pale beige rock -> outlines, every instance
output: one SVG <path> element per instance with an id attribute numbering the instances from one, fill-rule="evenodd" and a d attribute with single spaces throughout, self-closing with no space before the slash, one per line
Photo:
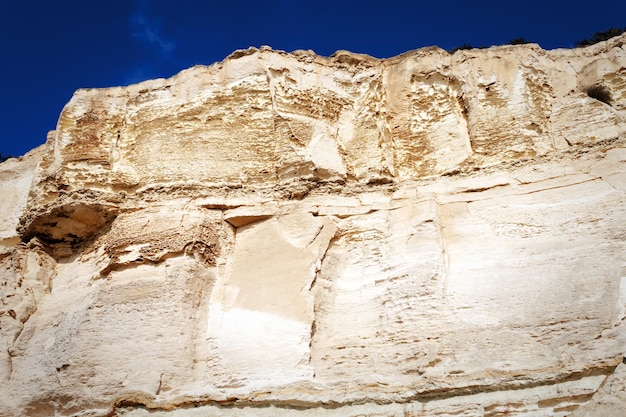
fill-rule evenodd
<path id="1" fill-rule="evenodd" d="M 622 364 L 616 368 L 614 373 L 606 379 L 598 390 L 591 399 L 574 412 L 570 417 L 581 417 L 585 416 L 604 417 L 610 417 L 622 415 L 626 409 L 626 366 Z"/>
<path id="2" fill-rule="evenodd" d="M 20 240 L 16 230 L 19 223 L 19 219 L 26 207 L 29 190 L 35 173 L 35 169 L 44 152 L 44 146 L 40 146 L 22 157 L 18 158 L 11 158 L 0 165 L 0 193 L 2 197 L 0 200 L 0 212 L 2 215 L 0 218 L 0 256 L 5 254 L 18 244 Z"/>
<path id="3" fill-rule="evenodd" d="M 626 338 L 626 35 L 584 49 L 545 51 L 535 45 L 494 47 L 451 54 L 437 48 L 425 48 L 385 60 L 340 51 L 328 59 L 303 50 L 290 54 L 265 48 L 237 51 L 221 63 L 188 69 L 171 78 L 104 90 L 79 90 L 65 107 L 46 145 L 21 158 L 0 164 L 0 255 L 0 415 L 239 416 L 616 416 L 624 410 L 623 360 Z M 590 85 L 603 85 L 613 98 L 606 104 L 584 93 Z"/>

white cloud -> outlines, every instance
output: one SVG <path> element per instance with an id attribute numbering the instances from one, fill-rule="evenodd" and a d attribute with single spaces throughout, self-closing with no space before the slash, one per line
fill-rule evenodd
<path id="1" fill-rule="evenodd" d="M 141 1 L 138 5 L 137 9 L 131 16 L 130 20 L 132 32 L 132 36 L 136 39 L 156 49 L 157 52 L 166 57 L 170 57 L 175 49 L 176 45 L 173 41 L 165 38 L 161 32 L 161 21 L 157 16 L 152 16 L 149 12 L 149 2 L 145 1 Z"/>

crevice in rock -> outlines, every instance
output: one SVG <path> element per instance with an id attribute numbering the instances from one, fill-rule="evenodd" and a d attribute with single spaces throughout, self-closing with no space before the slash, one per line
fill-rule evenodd
<path id="1" fill-rule="evenodd" d="M 343 400 L 335 400 L 321 399 L 317 401 L 299 399 L 287 396 L 279 399 L 281 393 L 264 391 L 251 393 L 243 397 L 235 396 L 219 399 L 201 395 L 196 397 L 184 396 L 163 400 L 159 400 L 152 395 L 143 392 L 129 393 L 117 399 L 105 416 L 110 417 L 115 416 L 118 409 L 126 407 L 143 408 L 153 411 L 167 411 L 202 406 L 214 406 L 224 410 L 245 408 L 256 409 L 271 407 L 288 410 L 309 410 L 314 409 L 331 410 L 358 405 L 369 404 L 385 405 L 419 403 L 424 404 L 434 401 L 478 394 L 512 391 L 531 388 L 556 385 L 580 380 L 586 377 L 604 375 L 608 376 L 613 372 L 619 363 L 612 363 L 580 371 L 564 372 L 551 378 L 520 380 L 514 377 L 502 383 L 481 385 L 475 384 L 453 388 L 445 387 L 433 388 L 432 385 L 419 389 L 413 386 L 395 386 L 380 385 L 384 392 L 406 392 L 401 397 L 395 396 L 388 397 L 384 396 L 379 397 L 363 395 Z M 345 390 L 337 386 L 333 391 L 336 396 Z M 552 399 L 540 400 L 546 406 Z M 350 392 L 355 392 L 353 386 Z"/>
<path id="2" fill-rule="evenodd" d="M 309 340 L 309 364 L 313 369 L 312 378 L 316 378 L 316 373 L 315 368 L 313 362 L 312 354 L 313 346 L 313 340 L 316 334 L 316 319 L 318 312 L 316 308 L 315 309 L 315 304 L 314 302 L 313 320 L 312 318 Z"/>
<path id="3" fill-rule="evenodd" d="M 162 263 L 169 259 L 175 258 L 184 255 L 192 257 L 207 267 L 212 267 L 216 265 L 216 259 L 219 254 L 212 245 L 199 241 L 190 241 L 180 251 L 172 251 L 164 253 L 159 257 L 141 256 L 131 261 L 123 262 L 112 262 L 99 272 L 100 277 L 105 277 L 114 272 L 120 272 L 126 270 L 135 268 L 141 265 L 157 265 Z"/>
<path id="4" fill-rule="evenodd" d="M 12 377 L 13 373 L 13 353 L 11 347 L 7 348 L 7 359 L 9 371 L 8 380 L 10 381 Z"/>
<path id="5" fill-rule="evenodd" d="M 158 387 L 157 387 L 155 395 L 160 395 L 161 390 L 163 382 L 163 373 L 160 373 Z"/>
<path id="6" fill-rule="evenodd" d="M 509 390 L 516 390 L 549 385 L 554 385 L 566 382 L 580 380 L 586 377 L 605 375 L 611 375 L 620 362 L 613 360 L 594 367 L 589 367 L 582 370 L 563 371 L 558 373 L 553 376 L 541 379 L 533 379 L 532 374 L 526 378 L 513 375 L 502 382 L 497 384 L 477 385 L 471 385 L 450 389 L 441 388 L 418 394 L 410 399 L 423 401 L 427 401 L 480 393 L 493 392 Z"/>
<path id="7" fill-rule="evenodd" d="M 507 182 L 508 183 L 497 184 L 491 185 L 484 187 L 469 188 L 458 192 L 458 193 L 455 194 L 474 193 L 478 193 L 490 190 L 501 187 L 507 187 L 511 185 L 511 184 Z"/>
<path id="8" fill-rule="evenodd" d="M 447 292 L 447 283 L 449 278 L 450 264 L 449 252 L 447 242 L 445 235 L 445 226 L 441 214 L 441 203 L 434 199 L 432 200 L 435 205 L 435 214 L 434 223 L 437 228 L 442 259 L 443 261 L 443 267 L 442 276 L 443 282 L 442 289 L 443 293 L 442 295 L 445 299 Z"/>
<path id="9" fill-rule="evenodd" d="M 602 181 L 614 190 L 621 193 L 623 193 L 625 192 L 616 188 L 611 183 L 601 176 L 598 176 L 594 178 Z"/>
<path id="10" fill-rule="evenodd" d="M 543 188 L 537 190 L 519 193 L 519 195 L 529 195 L 541 192 L 558 189 L 571 187 L 589 182 L 598 181 L 598 178 L 592 178 L 586 180 L 575 182 L 570 183 L 563 185 L 553 187 L 549 187 Z"/>
<path id="11" fill-rule="evenodd" d="M 313 369 L 313 373 L 312 377 L 315 378 L 316 374 L 315 367 L 313 363 L 313 358 L 314 340 L 317 330 L 317 320 L 319 313 L 315 288 L 322 270 L 323 269 L 326 256 L 329 250 L 338 239 L 336 231 L 335 233 L 331 238 L 316 264 L 316 268 L 314 276 L 309 286 L 308 290 L 312 297 L 313 311 L 313 316 L 311 322 L 311 327 L 309 337 L 309 364 Z M 321 232 L 321 228 L 318 234 Z"/>
<path id="12" fill-rule="evenodd" d="M 39 239 L 50 251 L 54 258 L 71 256 L 74 249 L 95 236 L 112 223 L 119 213 L 119 208 L 106 204 L 81 202 L 76 204 L 70 203 L 49 208 L 42 213 L 31 213 L 27 216 L 23 216 L 17 229 L 23 242 L 27 242 L 35 238 Z"/>
<path id="13" fill-rule="evenodd" d="M 312 292 L 315 285 L 323 267 L 324 262 L 327 254 L 329 250 L 334 244 L 338 239 L 337 232 L 331 237 L 331 238 L 321 254 L 317 262 L 314 276 L 309 286 L 308 291 Z M 323 228 L 328 226 L 324 226 L 317 231 L 316 238 L 321 232 Z"/>

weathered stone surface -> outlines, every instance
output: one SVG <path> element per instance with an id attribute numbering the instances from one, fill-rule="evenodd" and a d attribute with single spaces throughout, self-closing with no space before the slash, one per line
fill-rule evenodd
<path id="1" fill-rule="evenodd" d="M 16 229 L 19 223 L 19 219 L 26 207 L 29 189 L 33 179 L 38 161 L 42 157 L 43 147 L 40 147 L 33 150 L 23 157 L 19 159 L 11 158 L 0 165 L 0 189 L 2 193 L 2 197 L 0 200 L 0 212 L 2 215 L 0 218 L 0 256 L 2 256 L 12 249 L 20 240 Z"/>
<path id="2" fill-rule="evenodd" d="M 264 48 L 239 51 L 211 67 L 194 67 L 166 80 L 154 80 L 123 88 L 78 91 L 64 109 L 45 146 L 0 166 L 0 296 L 0 415 L 256 416 L 617 416 L 626 409 L 622 365 L 626 342 L 626 41 L 626 35 L 584 49 L 545 51 L 533 44 L 449 53 L 430 47 L 385 60 L 340 51 L 328 59 L 303 50 L 289 54 Z M 589 97 L 584 89 L 599 84 L 612 95 L 608 104 Z"/>

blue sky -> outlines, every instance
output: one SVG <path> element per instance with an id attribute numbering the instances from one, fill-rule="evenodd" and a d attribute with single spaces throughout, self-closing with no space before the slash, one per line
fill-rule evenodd
<path id="1" fill-rule="evenodd" d="M 343 49 L 384 58 L 422 47 L 436 45 L 449 50 L 466 42 L 477 47 L 503 44 L 521 36 L 548 49 L 573 46 L 578 41 L 609 27 L 626 27 L 626 1 L 479 1 L 402 1 L 394 0 L 357 2 L 336 0 L 297 1 L 281 0 L 262 1 L 160 0 L 57 0 L 0 0 L 0 32 L 2 59 L 0 74 L 2 81 L 2 122 L 0 126 L 0 154 L 20 155 L 44 142 L 48 131 L 54 129 L 60 111 L 77 88 L 125 85 L 150 78 L 168 77 L 187 67 L 220 61 L 235 49 L 266 45 L 282 50 L 311 49 L 324 56 Z"/>

